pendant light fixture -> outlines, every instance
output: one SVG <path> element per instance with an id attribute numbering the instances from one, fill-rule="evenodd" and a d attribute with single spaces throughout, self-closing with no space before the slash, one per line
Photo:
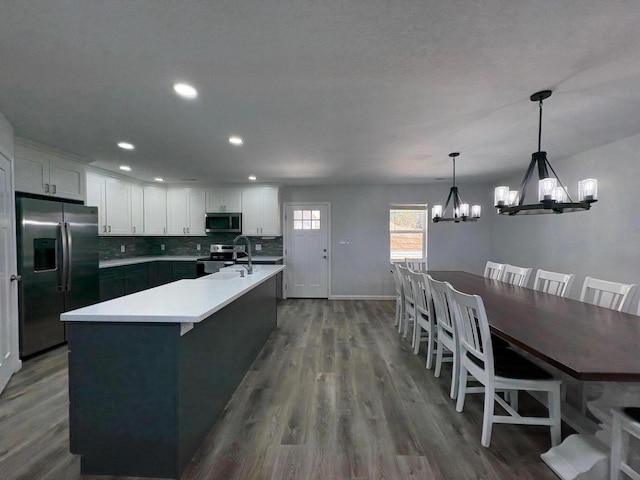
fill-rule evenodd
<path id="1" fill-rule="evenodd" d="M 449 154 L 453 161 L 453 183 L 443 209 L 442 205 L 432 206 L 432 222 L 437 223 L 443 221 L 463 222 L 470 221 L 477 221 L 481 214 L 481 209 L 480 205 L 473 205 L 470 211 L 469 204 L 463 203 L 457 189 L 455 178 L 455 159 L 461 154 L 458 152 L 453 152 Z M 448 217 L 444 216 L 451 201 L 453 202 L 452 209 L 452 216 Z"/>
<path id="2" fill-rule="evenodd" d="M 546 152 L 541 150 L 542 116 L 543 100 L 551 96 L 552 91 L 544 90 L 531 95 L 530 100 L 539 104 L 538 151 L 532 154 L 532 158 L 524 177 L 519 191 L 510 190 L 508 186 L 500 186 L 495 188 L 494 195 L 494 204 L 500 214 L 514 215 L 519 214 L 535 214 L 572 212 L 589 210 L 592 203 L 597 201 L 597 180 L 592 178 L 582 180 L 578 182 L 578 201 L 574 202 L 547 159 Z M 537 166 L 538 173 L 538 203 L 524 204 L 527 187 Z"/>

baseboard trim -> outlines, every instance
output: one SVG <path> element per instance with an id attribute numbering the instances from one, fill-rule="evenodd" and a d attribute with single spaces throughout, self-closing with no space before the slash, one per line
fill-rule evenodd
<path id="1" fill-rule="evenodd" d="M 330 295 L 328 300 L 395 300 L 395 296 L 391 295 Z"/>

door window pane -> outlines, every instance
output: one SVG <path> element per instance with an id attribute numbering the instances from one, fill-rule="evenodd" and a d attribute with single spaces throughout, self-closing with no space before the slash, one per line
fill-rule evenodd
<path id="1" fill-rule="evenodd" d="M 293 226 L 294 230 L 319 230 L 321 227 L 320 210 L 294 210 L 294 221 Z"/>

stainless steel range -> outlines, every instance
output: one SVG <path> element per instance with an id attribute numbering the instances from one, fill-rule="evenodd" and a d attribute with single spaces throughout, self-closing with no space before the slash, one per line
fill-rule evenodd
<path id="1" fill-rule="evenodd" d="M 245 245 L 230 245 L 212 244 L 210 247 L 210 256 L 197 259 L 197 266 L 198 276 L 202 276 L 218 272 L 220 269 L 235 263 L 233 256 L 234 248 L 237 253 L 245 253 Z"/>

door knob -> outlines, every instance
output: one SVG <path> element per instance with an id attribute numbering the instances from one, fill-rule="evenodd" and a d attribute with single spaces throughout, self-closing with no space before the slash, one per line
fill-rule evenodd
<path id="1" fill-rule="evenodd" d="M 17 275 L 13 274 L 10 277 L 10 281 L 21 281 L 21 275 Z"/>
<path id="2" fill-rule="evenodd" d="M 322 257 L 325 259 L 328 257 L 325 255 Z"/>

